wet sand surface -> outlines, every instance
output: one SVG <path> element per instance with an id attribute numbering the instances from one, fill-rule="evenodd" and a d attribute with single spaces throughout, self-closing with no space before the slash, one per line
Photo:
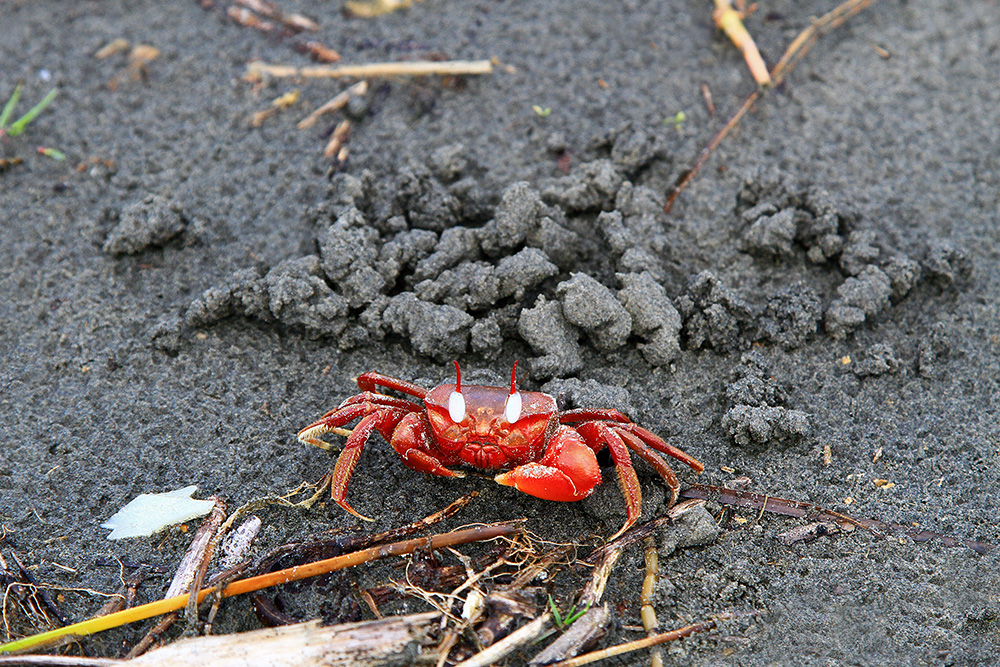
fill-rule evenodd
<path id="1" fill-rule="evenodd" d="M 321 478 L 336 456 L 298 443 L 294 433 L 355 392 L 357 375 L 370 369 L 428 387 L 453 380 L 452 359 L 461 361 L 464 381 L 505 385 L 516 359 L 521 387 L 558 395 L 566 407 L 616 408 L 706 464 L 701 476 L 675 464 L 683 486 L 749 477 L 746 488 L 842 512 L 990 543 L 998 543 L 1000 324 L 1000 173 L 998 135 L 1000 29 L 993 3 L 884 0 L 821 39 L 783 84 L 760 99 L 666 214 L 665 195 L 754 87 L 739 53 L 714 28 L 707 3 L 431 1 L 374 20 L 347 18 L 330 3 L 286 2 L 281 9 L 313 17 L 321 28 L 307 35 L 266 34 L 227 19 L 225 1 L 205 11 L 197 2 L 6 2 L 0 10 L 0 98 L 25 81 L 21 112 L 56 86 L 60 96 L 18 137 L 3 139 L 1 157 L 23 159 L 0 173 L 1 400 L 0 501 L 4 553 L 14 549 L 40 582 L 113 593 L 123 573 L 107 559 L 175 567 L 191 538 L 176 527 L 152 537 L 109 542 L 100 524 L 135 495 L 198 484 L 200 497 L 222 495 L 232 508 Z M 806 522 L 743 509 L 728 514 L 717 540 L 674 551 L 664 537 L 655 605 L 667 629 L 729 611 L 762 613 L 664 648 L 667 665 L 994 665 L 998 646 L 998 554 L 855 531 L 785 547 L 774 536 Z M 614 533 L 624 520 L 624 504 L 610 466 L 595 494 L 579 504 L 539 501 L 477 475 L 452 481 L 411 472 L 377 436 L 361 458 L 347 498 L 380 531 L 421 517 L 474 489 L 482 496 L 444 526 L 527 517 L 527 527 L 548 541 L 594 540 Z M 297 47 L 310 39 L 338 50 L 344 64 L 429 59 L 496 60 L 490 75 L 371 80 L 368 92 L 308 130 L 295 123 L 354 81 L 244 80 L 248 61 L 309 65 Z M 830 3 L 764 2 L 747 23 L 769 63 Z M 313 532 L 358 526 L 353 517 L 329 502 L 309 510 L 268 508 L 255 554 Z M 619 562 L 608 591 L 617 624 L 607 643 L 636 639 L 643 568 L 641 548 Z M 636 460 L 647 519 L 665 511 L 665 487 L 650 466 Z M 141 624 L 87 640 L 93 654 L 116 656 L 146 631 Z M 226 603 L 214 630 L 228 632 L 260 627 L 248 601 Z M 350 119 L 347 161 L 334 170 L 322 153 L 330 130 Z M 85 618 L 105 601 L 96 595 L 65 590 L 59 605 L 73 621 Z M 295 89 L 299 100 L 253 127 L 251 117 Z M 154 46 L 159 56 L 130 70 L 128 50 L 139 43 Z M 120 37 L 129 49 L 101 59 L 94 53 Z M 360 576 L 374 583 L 402 573 L 388 566 Z M 64 163 L 37 154 L 36 145 L 60 149 Z M 141 589 L 152 600 L 168 582 L 156 579 Z M 632 654 L 618 664 L 647 664 L 647 654 Z M 393 611 L 424 610 L 415 600 Z"/>

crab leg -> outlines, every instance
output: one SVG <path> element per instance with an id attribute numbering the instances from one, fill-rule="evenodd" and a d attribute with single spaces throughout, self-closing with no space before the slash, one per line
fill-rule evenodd
<path id="1" fill-rule="evenodd" d="M 664 481 L 670 490 L 670 496 L 669 507 L 676 503 L 679 493 L 679 482 L 673 470 L 665 460 L 637 436 L 624 429 L 615 428 L 615 430 L 629 448 L 654 468 Z"/>
<path id="2" fill-rule="evenodd" d="M 399 379 L 373 372 L 365 372 L 357 378 L 357 385 L 364 391 L 377 392 L 377 386 L 388 388 L 408 394 L 420 399 L 423 399 L 427 395 L 427 390 L 417 385 Z"/>
<path id="3" fill-rule="evenodd" d="M 655 449 L 685 463 L 697 472 L 701 472 L 705 469 L 703 464 L 685 452 L 667 443 L 661 438 L 648 430 L 637 425 L 619 411 L 612 409 L 577 409 L 564 412 L 560 416 L 560 423 L 574 423 L 595 420 L 617 422 L 614 427 L 632 432 L 644 442 Z"/>
<path id="4" fill-rule="evenodd" d="M 330 432 L 348 436 L 350 432 L 343 433 L 341 427 L 360 417 L 379 411 L 388 411 L 402 415 L 420 410 L 420 406 L 412 402 L 369 392 L 365 392 L 347 399 L 337 408 L 323 415 L 320 419 L 301 430 L 298 435 L 299 441 L 327 450 L 331 448 L 330 444 L 318 438 L 320 436 Z M 391 437 L 392 429 L 381 432 L 388 441 Z"/>
<path id="5" fill-rule="evenodd" d="M 625 442 L 617 431 L 618 423 L 609 424 L 602 421 L 589 421 L 575 427 L 589 446 L 596 452 L 606 445 L 610 451 L 626 503 L 627 519 L 622 527 L 611 539 L 616 538 L 634 525 L 641 513 L 642 498 L 640 485 Z"/>
<path id="6" fill-rule="evenodd" d="M 634 434 L 644 442 L 655 449 L 672 457 L 686 464 L 694 470 L 699 473 L 704 470 L 704 464 L 691 456 L 684 451 L 666 443 L 662 438 L 644 428 L 633 423 L 616 425 L 615 428 L 621 430 L 626 430 Z"/>
<path id="7" fill-rule="evenodd" d="M 373 520 L 356 512 L 346 501 L 346 490 L 359 458 L 372 433 L 376 429 L 388 439 L 398 423 L 409 413 L 395 410 L 377 410 L 367 415 L 355 426 L 335 464 L 331 478 L 331 498 L 346 511 L 359 518 L 368 521 Z"/>
<path id="8" fill-rule="evenodd" d="M 585 408 L 579 409 L 567 410 L 559 415 L 560 423 L 565 424 L 596 420 L 625 423 L 632 423 L 629 418 L 617 410 L 613 409 L 590 409 Z"/>
<path id="9" fill-rule="evenodd" d="M 401 419 L 388 440 L 404 464 L 411 469 L 421 472 L 448 477 L 465 477 L 464 473 L 446 468 L 438 458 L 434 456 L 431 442 L 430 427 L 426 417 L 421 413 L 414 412 L 407 415 Z"/>
<path id="10" fill-rule="evenodd" d="M 308 444 L 327 450 L 331 448 L 331 444 L 319 439 L 321 435 L 335 431 L 346 424 L 371 411 L 362 403 L 339 408 L 328 413 L 312 424 L 302 429 L 297 436 L 300 442 Z"/>
<path id="11" fill-rule="evenodd" d="M 601 475 L 594 451 L 574 428 L 560 426 L 549 443 L 544 456 L 538 461 L 520 465 L 508 472 L 496 476 L 494 480 L 503 485 L 512 486 L 523 492 L 543 499 L 559 501 L 576 501 L 587 497 L 601 480 Z"/>
<path id="12" fill-rule="evenodd" d="M 367 391 L 348 398 L 343 401 L 337 409 L 330 411 L 328 415 L 348 405 L 372 403 L 384 407 L 406 409 L 404 410 L 416 411 L 422 409 L 422 406 L 414 402 L 405 399 L 397 398 L 374 392 Z"/>

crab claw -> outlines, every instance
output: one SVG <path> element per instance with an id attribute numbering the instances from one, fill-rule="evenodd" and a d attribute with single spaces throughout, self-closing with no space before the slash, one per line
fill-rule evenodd
<path id="1" fill-rule="evenodd" d="M 576 501 L 587 497 L 601 480 L 601 473 L 593 450 L 587 446 L 582 437 L 573 429 L 562 426 L 550 442 L 544 456 L 537 462 L 527 463 L 495 477 L 495 481 L 502 485 L 511 486 L 524 493 L 547 500 L 562 501 Z"/>

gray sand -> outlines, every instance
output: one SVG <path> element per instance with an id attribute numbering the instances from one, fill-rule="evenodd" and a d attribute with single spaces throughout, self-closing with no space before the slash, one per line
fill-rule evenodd
<path id="1" fill-rule="evenodd" d="M 25 80 L 22 112 L 56 85 L 60 96 L 19 138 L 3 140 L 2 156 L 25 160 L 0 174 L 1 521 L 35 578 L 59 586 L 114 592 L 120 572 L 96 563 L 109 557 L 174 567 L 190 538 L 178 531 L 111 543 L 99 524 L 137 494 L 199 484 L 201 497 L 224 495 L 231 507 L 320 478 L 335 458 L 295 442 L 295 432 L 357 390 L 350 378 L 372 369 L 430 387 L 450 380 L 455 357 L 472 380 L 504 383 L 516 358 L 524 387 L 562 394 L 569 405 L 620 409 L 707 464 L 700 477 L 676 466 L 683 483 L 719 484 L 745 474 L 751 489 L 873 518 L 997 544 L 1000 351 L 999 27 L 995 3 L 884 0 L 821 40 L 784 85 L 762 98 L 666 216 L 664 195 L 753 87 L 740 56 L 712 26 L 708 2 L 430 2 L 375 20 L 345 19 L 333 3 L 282 2 L 320 21 L 317 39 L 356 63 L 436 57 L 498 60 L 493 76 L 373 83 L 365 100 L 351 104 L 350 160 L 330 181 L 321 133 L 343 113 L 301 132 L 295 123 L 345 84 L 273 80 L 258 89 L 240 80 L 250 59 L 308 65 L 292 37 L 265 36 L 191 2 L 15 2 L 0 7 L 0 98 Z M 664 650 L 669 665 L 989 665 L 997 661 L 1000 555 L 856 532 L 787 547 L 773 537 L 803 522 L 740 510 L 713 544 L 677 550 L 662 560 L 657 614 L 669 628 L 729 610 L 764 612 Z M 415 519 L 476 488 L 483 496 L 449 524 L 527 517 L 531 530 L 556 541 L 615 532 L 625 517 L 614 474 L 584 503 L 560 504 L 533 499 L 479 477 L 450 481 L 410 472 L 377 437 L 359 464 L 348 498 L 382 530 Z M 747 22 L 770 63 L 809 21 L 836 3 L 768 2 Z M 355 526 L 354 518 L 331 503 L 310 511 L 267 509 L 259 551 L 322 530 Z M 635 549 L 620 562 L 608 593 L 619 624 L 638 624 L 641 553 Z M 134 80 L 124 53 L 96 60 L 95 51 L 119 36 L 161 52 Z M 259 627 L 249 603 L 235 599 L 221 613 L 217 632 Z M 137 626 L 90 639 L 93 654 L 115 656 L 145 631 Z M 639 461 L 648 518 L 663 510 L 663 484 Z M 296 87 L 302 100 L 254 129 L 247 119 Z M 104 599 L 66 591 L 62 607 L 74 621 L 87 617 Z M 65 151 L 65 163 L 36 154 L 37 144 Z M 167 582 L 154 579 L 141 592 L 154 598 Z M 701 84 L 711 89 L 716 115 L 706 109 Z M 611 642 L 638 636 L 618 629 Z M 621 664 L 647 664 L 640 653 Z"/>

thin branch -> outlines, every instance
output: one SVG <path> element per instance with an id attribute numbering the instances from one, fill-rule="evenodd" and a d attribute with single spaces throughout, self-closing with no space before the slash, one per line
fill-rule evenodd
<path id="1" fill-rule="evenodd" d="M 735 490 L 711 485 L 693 485 L 680 493 L 683 497 L 715 501 L 721 504 L 756 509 L 786 516 L 832 522 L 842 530 L 849 530 L 855 527 L 866 529 L 879 537 L 885 537 L 890 534 L 905 534 L 916 542 L 926 542 L 936 538 L 946 547 L 963 546 L 983 555 L 994 549 L 997 545 L 942 534 L 916 527 L 888 523 L 874 519 L 857 518 L 816 505 L 809 503 L 746 491 Z"/>
<path id="2" fill-rule="evenodd" d="M 655 646 L 713 629 L 717 626 L 718 621 L 731 618 L 733 614 L 719 614 L 714 618 L 707 621 L 693 624 L 671 631 L 634 641 L 621 644 L 596 651 L 556 663 L 550 667 L 577 667 L 619 655 Z"/>

